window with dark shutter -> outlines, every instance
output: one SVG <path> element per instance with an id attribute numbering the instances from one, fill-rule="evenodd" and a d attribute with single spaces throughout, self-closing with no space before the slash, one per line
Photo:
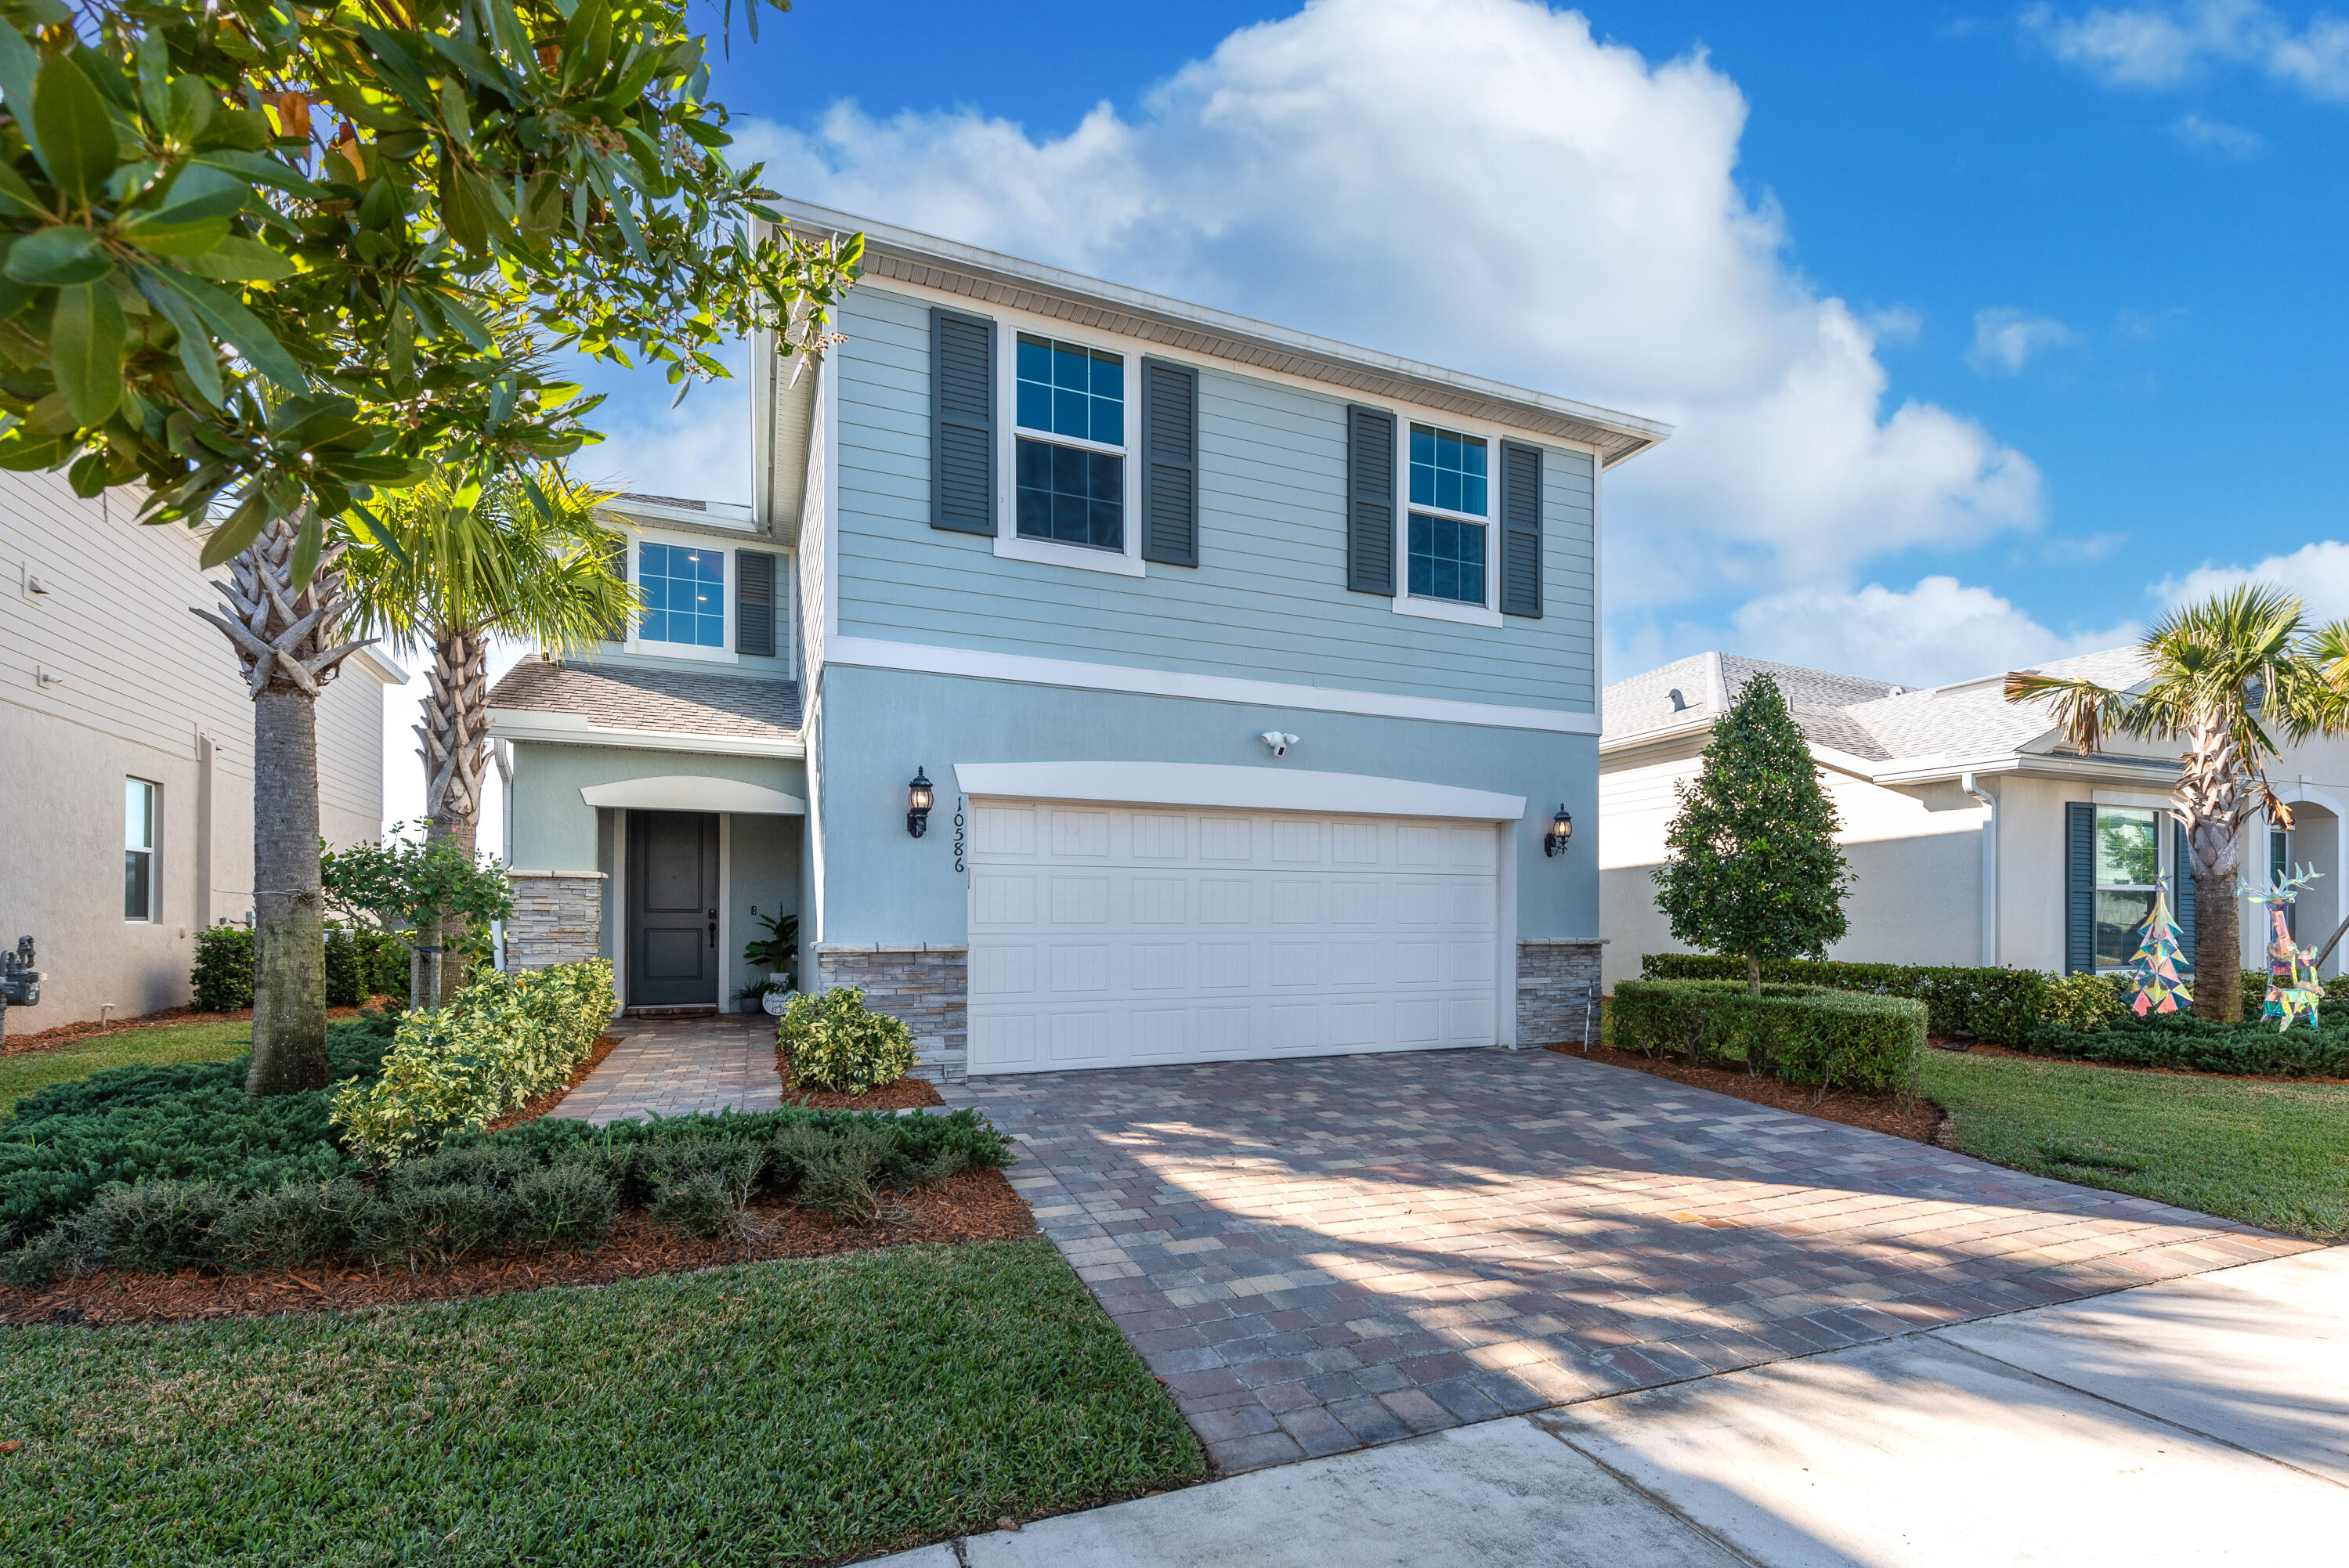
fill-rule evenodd
<path id="1" fill-rule="evenodd" d="M 737 590 L 737 654 L 770 657 L 776 655 L 776 555 L 765 552 L 736 551 Z"/>
<path id="2" fill-rule="evenodd" d="M 1538 618 L 1543 614 L 1542 455 L 1539 449 L 1506 440 L 1501 447 L 1501 582 L 1499 609 L 1503 614 Z"/>
<path id="3" fill-rule="evenodd" d="M 996 535 L 995 432 L 995 323 L 988 318 L 938 307 L 932 309 L 933 528 L 990 536 Z"/>
<path id="4" fill-rule="evenodd" d="M 1347 587 L 1355 592 L 1392 596 L 1395 591 L 1395 418 L 1390 411 L 1359 406 L 1348 407 L 1347 519 Z"/>
<path id="5" fill-rule="evenodd" d="M 608 532 L 605 537 L 601 552 L 606 571 L 624 584 L 628 583 L 628 542 L 623 535 Z M 599 634 L 604 641 L 625 644 L 630 635 L 636 616 L 632 613 L 620 615 L 606 623 Z"/>
<path id="6" fill-rule="evenodd" d="M 1145 358 L 1142 366 L 1143 558 L 1149 562 L 1188 567 L 1197 566 L 1197 372 L 1189 366 Z"/>
<path id="7" fill-rule="evenodd" d="M 2175 838 L 2173 913 L 2177 926 L 2181 959 L 2189 971 L 2194 965 L 2196 939 L 2195 892 L 2188 835 L 2184 826 L 2172 822 Z"/>
<path id="8" fill-rule="evenodd" d="M 2064 965 L 2066 973 L 2093 972 L 2095 957 L 2095 807 L 2088 802 L 2068 802 L 2066 808 Z"/>

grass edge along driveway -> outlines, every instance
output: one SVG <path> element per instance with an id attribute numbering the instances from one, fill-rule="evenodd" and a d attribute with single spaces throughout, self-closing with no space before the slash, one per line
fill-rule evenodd
<path id="1" fill-rule="evenodd" d="M 0 1459 L 0 1559 L 16 1563 L 150 1561 L 505 1563 L 518 1562 L 808 1563 L 905 1546 L 1191 1480 L 1205 1468 L 1199 1447 L 1168 1398 L 1047 1239 L 914 1247 L 374 1312 L 141 1328 L 0 1328 L 0 1438 L 25 1445 Z"/>
<path id="2" fill-rule="evenodd" d="M 1960 1151 L 2002 1165 L 2083 1185 L 2118 1191 L 2317 1241 L 2349 1240 L 2349 1085 L 2234 1078 L 2210 1075 L 2142 1071 L 2050 1059 L 1981 1056 L 1927 1050 L 1920 1092 L 1942 1105 L 1952 1119 L 1946 1138 Z"/>

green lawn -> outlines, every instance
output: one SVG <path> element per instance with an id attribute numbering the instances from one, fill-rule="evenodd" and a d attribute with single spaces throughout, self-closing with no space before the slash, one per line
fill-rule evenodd
<path id="1" fill-rule="evenodd" d="M 251 1045 L 252 1026 L 249 1021 L 162 1025 L 125 1030 L 47 1049 L 0 1057 L 0 1117 L 11 1115 L 16 1099 L 56 1083 L 83 1078 L 99 1071 L 120 1067 L 229 1059 L 243 1054 Z"/>
<path id="2" fill-rule="evenodd" d="M 2136 1194 L 2313 1239 L 2349 1240 L 2349 1086 L 2256 1081 L 1928 1050 L 1920 1090 L 1952 1113 L 1956 1147 L 1988 1161 L 2068 1181 Z"/>
<path id="3" fill-rule="evenodd" d="M 0 1460 L 0 1560 L 11 1563 L 792 1563 L 897 1547 L 1198 1478 L 1199 1448 L 1169 1400 L 1048 1241 L 1040 1238 L 758 1264 L 614 1284 L 360 1314 L 144 1329 L 0 1329 L 0 1438 L 26 1444 Z"/>

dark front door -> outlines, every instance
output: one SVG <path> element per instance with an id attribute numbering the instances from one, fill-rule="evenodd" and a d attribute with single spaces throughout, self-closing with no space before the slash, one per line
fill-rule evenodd
<path id="1" fill-rule="evenodd" d="M 630 1006 L 660 1006 L 718 1003 L 719 968 L 716 932 L 719 903 L 719 818 L 711 813 L 632 811 L 628 818 L 628 1001 Z"/>

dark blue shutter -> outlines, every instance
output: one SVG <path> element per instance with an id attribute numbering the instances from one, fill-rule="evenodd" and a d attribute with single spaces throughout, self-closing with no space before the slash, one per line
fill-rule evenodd
<path id="1" fill-rule="evenodd" d="M 739 551 L 735 552 L 737 582 L 737 653 L 744 655 L 774 656 L 776 650 L 776 624 L 775 603 L 776 556 L 764 552 Z"/>
<path id="2" fill-rule="evenodd" d="M 1142 362 L 1142 397 L 1143 529 L 1140 552 L 1144 561 L 1187 567 L 1197 566 L 1197 372 L 1189 366 L 1147 358 Z"/>
<path id="3" fill-rule="evenodd" d="M 1392 596 L 1395 593 L 1395 418 L 1391 411 L 1351 405 L 1348 408 L 1347 517 L 1347 587 L 1355 592 Z"/>
<path id="4" fill-rule="evenodd" d="M 1543 614 L 1542 456 L 1539 449 L 1506 440 L 1501 447 L 1500 568 L 1501 572 L 1499 610 L 1504 614 L 1537 618 Z"/>
<path id="5" fill-rule="evenodd" d="M 2066 804 L 2065 899 L 2065 969 L 2067 973 L 2091 972 L 2095 966 L 2095 807 L 2091 803 L 2071 802 Z"/>
<path id="6" fill-rule="evenodd" d="M 2174 824 L 2175 841 L 2175 894 L 2173 910 L 2178 927 L 2181 956 L 2186 966 L 2190 969 L 2194 962 L 2196 934 L 2195 893 L 2187 831 L 2183 826 Z"/>
<path id="7" fill-rule="evenodd" d="M 933 307 L 931 359 L 933 528 L 991 536 L 996 535 L 995 434 L 995 325 L 991 319 L 940 307 Z"/>
<path id="8" fill-rule="evenodd" d="M 600 552 L 605 571 L 624 585 L 628 583 L 628 542 L 625 536 L 605 533 Z M 624 643 L 627 640 L 636 619 L 634 611 L 625 612 L 605 624 L 599 634 L 603 641 Z"/>

